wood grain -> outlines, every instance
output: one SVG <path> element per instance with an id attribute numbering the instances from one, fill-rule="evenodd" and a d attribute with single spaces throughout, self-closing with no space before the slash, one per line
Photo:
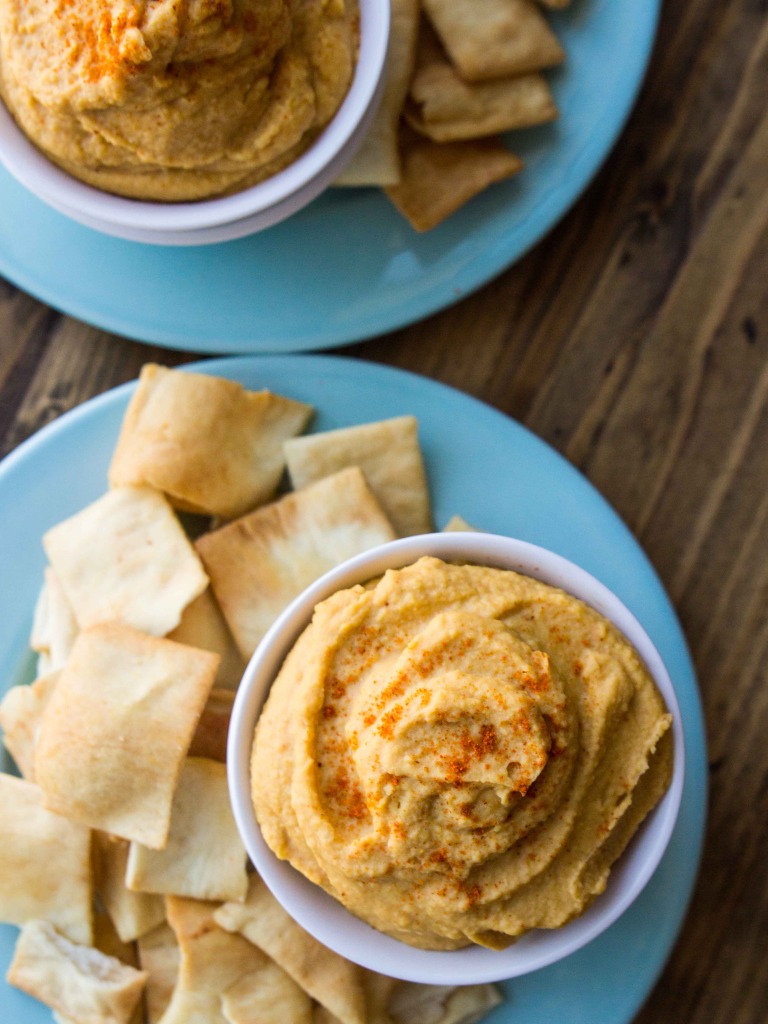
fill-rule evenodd
<path id="1" fill-rule="evenodd" d="M 670 962 L 636 1024 L 762 1024 L 768 1017 L 768 505 L 768 6 L 764 0 L 670 0 L 664 5 L 657 47 L 635 111 L 617 146 L 587 192 L 555 230 L 519 263 L 457 305 L 383 338 L 349 347 L 346 354 L 417 371 L 472 393 L 528 425 L 584 472 L 617 509 L 645 547 L 673 598 L 690 643 L 702 688 L 710 747 L 711 799 L 707 841 L 692 907 Z M 174 365 L 198 356 L 139 345 L 70 320 L 0 281 L 0 452 L 8 452 L 42 425 L 87 398 L 134 376 L 147 359 Z"/>

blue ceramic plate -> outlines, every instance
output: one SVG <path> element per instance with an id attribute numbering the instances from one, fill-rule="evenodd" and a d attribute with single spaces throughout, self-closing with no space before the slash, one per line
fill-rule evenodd
<path id="1" fill-rule="evenodd" d="M 171 249 L 112 239 L 69 221 L 31 195 L 0 168 L 0 274 L 57 309 L 116 333 L 177 348 L 215 353 L 301 351 L 344 344 L 395 329 L 461 299 L 520 257 L 558 221 L 593 177 L 624 124 L 641 83 L 653 41 L 660 0 L 574 0 L 571 9 L 552 18 L 568 56 L 566 66 L 549 75 L 562 116 L 556 124 L 513 134 L 512 146 L 526 161 L 526 169 L 513 180 L 489 189 L 432 232 L 421 236 L 413 231 L 378 189 L 332 190 L 286 222 L 247 239 L 210 246 Z"/>
<path id="2" fill-rule="evenodd" d="M 686 746 L 686 779 L 680 814 L 672 840 L 654 878 L 625 915 L 597 940 L 559 963 L 506 984 L 508 1000 L 487 1018 L 488 1024 L 551 1024 L 554 1019 L 573 1024 L 629 1024 L 668 957 L 685 913 L 697 869 L 705 819 L 706 777 L 705 742 L 696 680 L 677 617 L 651 565 L 624 524 L 594 488 L 557 453 L 512 420 L 473 399 L 437 383 L 392 369 L 328 356 L 282 356 L 209 361 L 202 368 L 235 379 L 252 388 L 266 387 L 314 405 L 318 411 L 312 428 L 322 430 L 410 412 L 418 416 L 438 527 L 457 512 L 479 528 L 518 537 L 547 547 L 583 566 L 616 592 L 646 628 L 669 669 L 681 706 Z M 31 678 L 32 664 L 26 646 L 44 561 L 40 538 L 46 529 L 98 497 L 105 490 L 107 467 L 132 386 L 127 384 L 68 413 L 24 444 L 0 465 L 0 506 L 3 510 L 0 556 L 4 579 L 0 594 L 0 677 L 3 686 Z M 0 1021 L 16 1024 L 51 1024 L 48 1010 L 0 982 Z M 0 973 L 4 974 L 13 951 L 16 928 L 0 926 Z"/>

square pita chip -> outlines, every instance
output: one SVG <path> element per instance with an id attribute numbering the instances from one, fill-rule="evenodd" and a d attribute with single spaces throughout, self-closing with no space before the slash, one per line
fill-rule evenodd
<path id="1" fill-rule="evenodd" d="M 304 488 L 198 539 L 196 546 L 209 574 L 216 597 L 243 656 L 249 658 L 272 623 L 294 597 L 325 572 L 351 557 L 395 537 L 393 528 L 366 483 L 362 471 L 352 466 Z"/>
<path id="2" fill-rule="evenodd" d="M 424 463 L 418 437 L 418 423 L 415 417 L 406 415 L 385 420 L 308 435 L 287 441 L 284 448 L 289 474 L 294 488 L 299 489 L 349 466 L 358 466 L 363 472 L 368 485 L 399 535 L 404 536 L 429 532 L 432 527 L 429 493 Z"/>
<path id="3" fill-rule="evenodd" d="M 126 487 L 113 490 L 72 517 L 54 527 L 44 535 L 43 544 L 81 628 L 109 621 L 118 621 L 150 634 L 163 636 L 178 626 L 185 607 L 207 588 L 208 579 L 173 510 L 162 495 L 146 487 Z"/>
<path id="4" fill-rule="evenodd" d="M 0 921 L 20 925 L 35 919 L 46 919 L 71 940 L 87 944 L 92 941 L 92 904 L 91 837 L 88 829 L 44 808 L 42 791 L 35 784 L 6 774 L 0 774 L 0 806 L 3 812 L 3 831 L 0 843 Z"/>
<path id="5" fill-rule="evenodd" d="M 466 82 L 448 59 L 430 26 L 426 22 L 420 35 L 417 66 L 411 85 L 409 102 L 405 110 L 405 117 L 413 128 L 437 142 L 445 142 L 489 136 L 515 129 L 524 128 L 554 120 L 558 113 L 552 94 L 545 79 L 541 74 L 533 72 L 474 83 Z"/>
<path id="6" fill-rule="evenodd" d="M 480 81 L 549 68 L 562 63 L 565 55 L 562 47 L 541 10 L 532 0 L 424 0 L 425 9 L 459 74 L 467 81 Z"/>
<path id="7" fill-rule="evenodd" d="M 91 827 L 156 848 L 164 847 L 168 836 L 173 795 L 181 768 L 218 667 L 217 655 L 144 634 L 115 622 L 86 629 L 80 634 L 43 715 L 35 756 L 35 774 L 49 808 Z"/>
<path id="8" fill-rule="evenodd" d="M 219 655 L 220 661 L 215 685 L 221 689 L 236 690 L 242 677 L 246 664 L 237 647 L 210 587 L 209 587 L 184 609 L 179 625 L 167 635 L 168 639 L 184 644 L 213 652 Z"/>
<path id="9" fill-rule="evenodd" d="M 416 231 L 428 231 L 438 225 L 471 199 L 491 185 L 513 176 L 523 168 L 523 162 L 506 148 L 497 137 L 442 143 L 436 143 L 412 130 L 402 130 L 401 135 L 403 170 L 401 184 L 385 189 L 386 195 Z"/>
<path id="10" fill-rule="evenodd" d="M 21 931 L 7 977 L 10 984 L 26 992 L 53 1009 L 66 1020 L 91 1024 L 129 1024 L 144 988 L 145 974 L 113 957 L 106 955 L 95 948 L 76 944 L 59 934 L 49 922 L 37 920 L 28 923 Z"/>
<path id="11" fill-rule="evenodd" d="M 240 384 L 219 377 L 173 370 L 149 363 L 142 369 L 138 385 L 125 416 L 109 473 L 111 486 L 147 485 L 165 493 L 174 506 L 185 511 L 234 518 L 271 499 L 283 472 L 282 441 L 302 431 L 312 415 L 311 406 L 265 391 L 246 391 Z"/>
<path id="12" fill-rule="evenodd" d="M 226 767 L 220 762 L 204 758 L 188 757 L 183 766 L 173 800 L 168 841 L 162 850 L 152 850 L 135 841 L 131 844 L 125 879 L 128 888 L 142 892 L 184 896 L 202 900 L 243 900 L 247 891 L 246 852 L 233 817 L 228 794 Z"/>

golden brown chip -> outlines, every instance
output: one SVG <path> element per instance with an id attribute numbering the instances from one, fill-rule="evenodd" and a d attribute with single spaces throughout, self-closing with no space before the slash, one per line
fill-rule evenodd
<path id="1" fill-rule="evenodd" d="M 0 841 L 0 921 L 20 925 L 34 919 L 47 919 L 72 941 L 90 944 L 92 937 L 92 886 L 89 831 L 80 825 L 50 811 L 43 806 L 43 795 L 36 784 L 0 773 L 0 804 L 3 814 L 2 837 Z"/>
<path id="2" fill-rule="evenodd" d="M 0 704 L 0 727 L 3 731 L 3 742 L 24 778 L 34 782 L 34 755 L 37 737 L 44 710 L 56 685 L 60 673 L 57 669 L 39 677 L 31 685 L 21 685 L 10 688 L 5 694 Z"/>
<path id="3" fill-rule="evenodd" d="M 404 112 L 408 122 L 421 133 L 438 142 L 477 138 L 552 121 L 557 115 L 557 108 L 547 83 L 542 74 L 530 73 L 475 83 L 466 82 L 447 58 L 433 32 L 426 23 L 420 36 L 417 66 L 410 90 L 410 100 Z"/>
<path id="4" fill-rule="evenodd" d="M 228 996 L 230 1012 L 245 1013 L 247 987 L 256 992 L 262 985 L 274 992 L 289 993 L 290 1005 L 310 1005 L 309 998 L 287 979 L 280 984 L 276 983 L 276 967 L 263 952 L 240 935 L 230 933 L 217 925 L 213 918 L 214 904 L 173 897 L 167 899 L 168 920 L 176 934 L 181 957 L 177 984 L 163 1018 L 163 1024 L 220 1024 L 228 1019 L 223 1013 L 223 1005 Z M 248 1021 L 247 1015 L 230 1018 L 236 1024 Z M 268 1022 L 293 1019 L 285 1013 L 282 1018 L 273 1016 Z"/>
<path id="5" fill-rule="evenodd" d="M 479 532 L 476 527 L 474 527 L 470 524 L 461 516 L 457 514 L 449 519 L 442 529 L 442 532 Z"/>
<path id="6" fill-rule="evenodd" d="M 149 932 L 165 920 L 164 900 L 157 895 L 131 892 L 125 884 L 125 878 L 129 847 L 128 841 L 100 832 L 93 832 L 96 891 L 110 918 L 121 942 L 129 943 Z"/>
<path id="7" fill-rule="evenodd" d="M 180 952 L 174 931 L 165 921 L 163 912 L 163 923 L 141 937 L 137 943 L 141 969 L 147 974 L 146 986 L 144 995 L 148 1024 L 157 1024 L 167 1008 L 177 983 L 180 960 Z"/>
<path id="8" fill-rule="evenodd" d="M 249 657 L 272 623 L 294 597 L 325 572 L 349 558 L 395 537 L 391 524 L 368 487 L 360 469 L 354 466 L 327 477 L 198 539 L 196 546 L 209 574 L 216 597 L 243 656 Z"/>
<path id="9" fill-rule="evenodd" d="M 218 658 L 214 654 L 141 633 L 113 622 L 82 631 L 44 712 L 35 754 L 35 776 L 45 795 L 46 806 L 92 827 L 158 849 L 168 838 L 172 797 L 181 767 L 217 670 Z"/>
<path id="10" fill-rule="evenodd" d="M 148 485 L 165 493 L 178 509 L 233 518 L 272 498 L 283 471 L 282 441 L 304 429 L 312 413 L 311 406 L 265 391 L 247 391 L 238 383 L 205 374 L 188 373 L 150 364 L 143 367 L 137 388 L 128 407 L 109 473 L 111 486 Z"/>
<path id="11" fill-rule="evenodd" d="M 366 1001 L 363 970 L 325 947 L 301 928 L 287 913 L 274 898 L 261 880 L 255 874 L 250 880 L 246 903 L 227 903 L 213 913 L 214 920 L 227 931 L 240 933 L 261 949 L 285 971 L 304 991 L 324 1006 L 344 1024 L 367 1024 Z"/>
<path id="12" fill-rule="evenodd" d="M 398 125 L 413 74 L 420 9 L 419 0 L 391 0 L 391 25 L 385 85 L 379 109 L 362 145 L 335 183 L 339 185 L 364 186 L 382 186 L 396 184 L 400 179 L 400 159 L 398 143 Z"/>
<path id="13" fill-rule="evenodd" d="M 210 694 L 199 720 L 189 751 L 189 756 L 208 758 L 224 763 L 226 762 L 226 751 L 229 725 L 235 696 L 231 690 L 213 689 Z"/>
<path id="14" fill-rule="evenodd" d="M 162 637 L 178 625 L 184 608 L 207 587 L 208 580 L 172 509 L 162 495 L 146 487 L 127 487 L 113 490 L 77 514 L 47 532 L 43 544 L 81 628 L 109 621 L 119 621 L 150 634 Z"/>
<path id="15" fill-rule="evenodd" d="M 225 764 L 205 758 L 188 757 L 183 766 L 173 798 L 170 829 L 166 846 L 160 850 L 152 850 L 135 841 L 131 844 L 125 879 L 128 887 L 135 891 L 184 896 L 202 900 L 241 900 L 247 892 L 246 853 L 231 811 Z"/>
<path id="16" fill-rule="evenodd" d="M 168 639 L 194 647 L 198 647 L 219 654 L 220 661 L 216 679 L 216 687 L 236 691 L 245 668 L 245 661 L 239 652 L 229 629 L 222 615 L 210 587 L 185 608 L 178 627 L 166 635 Z"/>
<path id="17" fill-rule="evenodd" d="M 424 0 L 424 7 L 449 55 L 462 77 L 469 81 L 479 81 L 539 70 L 560 64 L 564 58 L 564 51 L 544 16 L 533 0 L 452 0 Z"/>
<path id="18" fill-rule="evenodd" d="M 73 943 L 62 935 L 47 921 L 35 920 L 25 925 L 21 931 L 7 976 L 9 983 L 33 996 L 69 1020 L 98 1024 L 129 1024 L 144 987 L 145 975 L 115 958 L 107 955 L 94 948 Z"/>
<path id="19" fill-rule="evenodd" d="M 225 990 L 221 999 L 223 1017 L 230 1024 L 312 1024 L 312 1002 L 300 986 L 273 961 L 267 960 L 256 974 L 247 974 Z"/>
<path id="20" fill-rule="evenodd" d="M 363 471 L 366 481 L 398 534 L 402 536 L 430 532 L 432 525 L 429 494 L 423 459 L 418 438 L 418 422 L 414 416 L 402 416 L 394 418 L 308 435 L 288 441 L 284 447 L 289 474 L 294 487 L 299 489 L 349 466 L 358 466 Z"/>
<path id="21" fill-rule="evenodd" d="M 417 231 L 428 231 L 439 224 L 472 198 L 492 184 L 513 176 L 522 169 L 523 162 L 495 138 L 448 143 L 435 143 L 411 131 L 405 131 L 400 134 L 403 151 L 403 177 L 399 185 L 385 189 L 387 196 Z"/>

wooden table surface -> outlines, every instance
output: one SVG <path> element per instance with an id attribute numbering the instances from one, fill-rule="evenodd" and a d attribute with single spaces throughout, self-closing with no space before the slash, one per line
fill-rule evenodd
<path id="1" fill-rule="evenodd" d="M 345 350 L 356 358 L 405 367 L 468 391 L 525 424 L 577 465 L 617 509 L 643 544 L 672 597 L 688 637 L 702 689 L 708 728 L 711 794 L 707 841 L 691 909 L 674 953 L 636 1024 L 760 1024 L 768 1019 L 768 445 L 768 11 L 765 0 L 667 0 L 646 84 L 625 131 L 601 172 L 577 205 L 533 252 L 462 303 L 398 332 Z M 69 408 L 135 375 L 148 359 L 174 365 L 200 356 L 151 347 L 110 335 L 59 314 L 0 280 L 0 455 Z"/>

